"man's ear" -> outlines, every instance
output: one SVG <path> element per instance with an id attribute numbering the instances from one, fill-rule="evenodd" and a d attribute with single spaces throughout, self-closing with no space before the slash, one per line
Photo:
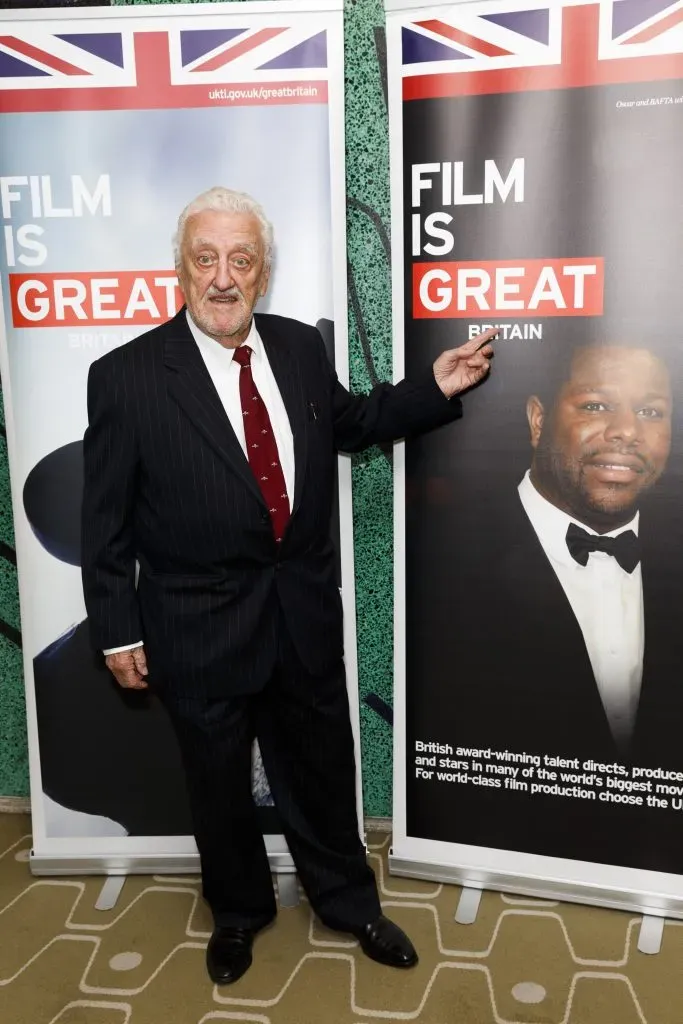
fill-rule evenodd
<path id="1" fill-rule="evenodd" d="M 259 299 L 265 296 L 267 292 L 269 284 L 271 270 L 270 265 L 264 267 L 261 277 L 259 288 Z"/>
<path id="2" fill-rule="evenodd" d="M 184 276 L 182 273 L 181 267 L 178 264 L 176 267 L 176 275 L 179 289 L 183 297 L 183 300 L 186 301 L 186 293 L 184 287 Z"/>
<path id="3" fill-rule="evenodd" d="M 531 395 L 527 401 L 526 408 L 526 413 L 530 431 L 530 440 L 531 446 L 535 449 L 538 445 L 542 432 L 545 414 L 543 405 L 541 401 L 536 395 Z"/>

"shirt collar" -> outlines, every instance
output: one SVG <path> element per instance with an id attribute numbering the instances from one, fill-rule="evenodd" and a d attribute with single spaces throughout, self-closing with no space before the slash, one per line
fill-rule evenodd
<path id="1" fill-rule="evenodd" d="M 234 349 L 225 347 L 202 331 L 191 318 L 188 310 L 186 310 L 186 318 L 191 334 L 202 352 L 208 354 L 210 358 L 218 358 L 227 363 L 232 363 Z M 253 316 L 248 336 L 242 344 L 247 345 L 252 349 L 252 360 L 260 361 L 263 356 L 263 343 L 257 330 Z"/>
<path id="2" fill-rule="evenodd" d="M 597 532 L 559 509 L 540 494 L 530 479 L 530 471 L 527 471 L 518 488 L 519 496 L 525 511 L 544 549 L 548 555 L 566 566 L 581 568 L 570 555 L 566 542 L 566 533 L 570 523 L 574 523 L 593 536 Z M 614 537 L 631 529 L 638 536 L 639 518 L 639 511 L 630 522 L 604 535 L 610 537 Z"/>

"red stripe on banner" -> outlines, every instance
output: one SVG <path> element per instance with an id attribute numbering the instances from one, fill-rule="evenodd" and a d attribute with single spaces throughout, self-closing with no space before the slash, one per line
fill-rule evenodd
<path id="1" fill-rule="evenodd" d="M 36 47 L 31 44 L 12 36 L 0 36 L 0 44 L 13 51 L 34 60 L 55 71 L 71 76 L 84 76 L 90 73 Z"/>
<path id="2" fill-rule="evenodd" d="M 421 262 L 413 264 L 413 318 L 479 318 L 483 315 L 509 318 L 524 317 L 530 314 L 537 317 L 600 316 L 603 312 L 604 260 L 600 257 L 558 259 L 522 259 L 514 261 Z"/>
<path id="3" fill-rule="evenodd" d="M 501 56 L 509 56 L 512 52 L 502 48 L 438 20 L 434 19 L 416 23 L 418 26 L 440 35 L 483 55 L 492 57 Z"/>
<path id="4" fill-rule="evenodd" d="M 683 54 L 660 55 L 649 57 L 634 57 L 598 61 L 598 26 L 599 12 L 596 4 L 563 8 L 563 46 L 562 63 L 555 65 L 407 77 L 403 79 L 403 99 L 407 101 L 430 98 L 572 88 L 612 84 L 621 84 L 683 78 Z"/>
<path id="5" fill-rule="evenodd" d="M 679 24 L 683 21 L 683 9 L 679 9 L 666 17 L 625 41 L 623 45 L 644 43 L 656 38 L 673 27 Z"/>
<path id="6" fill-rule="evenodd" d="M 147 105 L 152 105 L 155 89 L 165 93 L 171 88 L 171 71 L 169 41 L 168 34 L 162 32 L 154 33 L 139 33 L 134 35 L 136 83 L 136 90 Z"/>
<path id="7" fill-rule="evenodd" d="M 14 90 L 0 90 L 0 112 L 9 113 L 100 110 L 171 109 L 277 104 L 328 103 L 328 84 L 325 80 L 178 85 L 171 85 L 168 37 L 166 33 L 135 33 L 135 53 L 138 84 L 131 87 L 18 89 Z"/>
<path id="8" fill-rule="evenodd" d="M 243 40 L 221 53 L 211 58 L 205 63 L 193 69 L 193 71 L 208 72 L 220 68 L 240 56 L 251 51 L 258 46 L 276 37 L 286 30 L 282 28 L 264 28 L 247 39 Z"/>

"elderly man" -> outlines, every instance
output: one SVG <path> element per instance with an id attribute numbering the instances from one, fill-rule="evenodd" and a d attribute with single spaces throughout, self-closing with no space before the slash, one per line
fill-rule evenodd
<path id="1" fill-rule="evenodd" d="M 250 756 L 256 735 L 288 844 L 312 907 L 327 926 L 356 935 L 366 955 L 385 964 L 406 968 L 418 962 L 415 949 L 400 929 L 382 915 L 374 876 L 366 861 L 356 815 L 354 750 L 343 666 L 342 613 L 329 534 L 336 451 L 349 452 L 448 423 L 462 413 L 457 395 L 487 375 L 491 351 L 484 336 L 441 355 L 426 379 L 379 386 L 367 397 L 352 397 L 337 381 L 317 329 L 294 320 L 252 313 L 270 280 L 273 233 L 261 207 L 247 195 L 217 187 L 193 200 L 179 218 L 175 261 L 186 306 L 170 321 L 93 363 L 89 377 L 83 517 L 83 580 L 94 642 L 122 687 L 155 687 L 173 722 L 185 766 L 205 895 L 216 924 L 206 953 L 209 975 L 216 983 L 233 983 L 250 967 L 253 935 L 275 918 L 276 909 L 269 866 L 250 791 Z"/>

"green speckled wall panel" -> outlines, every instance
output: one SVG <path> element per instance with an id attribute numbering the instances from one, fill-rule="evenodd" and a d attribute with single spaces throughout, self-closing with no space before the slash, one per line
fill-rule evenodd
<path id="1" fill-rule="evenodd" d="M 22 664 L 20 642 L 20 627 L 16 569 L 14 557 L 14 538 L 4 419 L 3 414 L 0 442 L 0 796 L 28 796 L 28 761 Z"/>
<path id="2" fill-rule="evenodd" d="M 378 380 L 391 379 L 391 299 L 389 269 L 389 183 L 388 123 L 385 92 L 384 41 L 384 14 L 381 0 L 349 0 L 345 9 L 347 189 L 350 311 L 349 322 L 351 381 L 354 390 L 367 390 Z M 390 448 L 385 454 L 375 449 L 356 457 L 353 474 L 354 496 L 354 524 L 363 778 L 365 811 L 370 815 L 390 815 L 392 727 L 377 709 L 390 712 L 392 697 L 393 615 L 392 473 Z"/>
<path id="3" fill-rule="evenodd" d="M 352 389 L 367 390 L 379 379 L 391 378 L 391 315 L 388 246 L 389 242 L 388 134 L 385 89 L 383 11 L 381 0 L 347 0 L 345 14 L 347 83 L 346 94 L 347 191 L 350 299 L 349 315 Z M 389 815 L 391 803 L 392 603 L 392 480 L 391 453 L 374 449 L 353 460 L 354 520 L 365 809 L 368 815 Z M 28 787 L 20 655 L 12 640 L 3 635 L 0 652 L 0 795 L 24 795 Z M 11 633 L 18 624 L 15 573 L 10 562 L 0 562 L 0 615 Z M 0 541 L 13 544 L 5 451 L 0 452 Z M 156 0 L 119 0 L 121 4 L 152 2 Z"/>
<path id="4" fill-rule="evenodd" d="M 0 637 L 0 678 L 2 682 L 0 689 L 0 796 L 28 796 L 28 760 L 21 651 L 18 645 L 3 634 Z M 12 575 L 11 586 L 16 592 L 16 577 Z M 5 574 L 5 566 L 1 565 L 0 573 Z"/>

